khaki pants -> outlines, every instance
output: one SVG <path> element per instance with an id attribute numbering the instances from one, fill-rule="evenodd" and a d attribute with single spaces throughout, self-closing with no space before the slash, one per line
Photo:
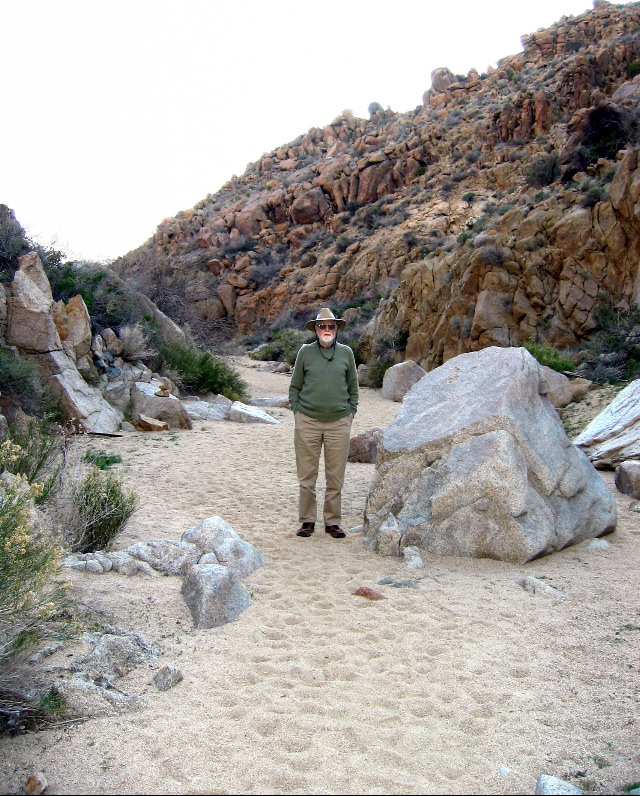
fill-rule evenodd
<path id="1" fill-rule="evenodd" d="M 309 417 L 298 411 L 295 416 L 294 448 L 295 446 L 297 473 L 300 488 L 299 507 L 299 518 L 301 522 L 315 522 L 317 509 L 316 494 L 316 483 L 318 475 L 321 449 L 324 446 L 324 455 L 326 486 L 323 513 L 325 525 L 339 525 L 341 521 L 341 492 L 343 486 L 349 447 L 350 433 L 353 418 L 351 414 L 336 421 L 324 422 Z"/>

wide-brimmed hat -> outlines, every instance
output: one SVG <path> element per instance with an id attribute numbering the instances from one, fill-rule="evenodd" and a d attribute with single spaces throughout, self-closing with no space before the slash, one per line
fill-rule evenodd
<path id="1" fill-rule="evenodd" d="M 336 318 L 333 313 L 329 308 L 322 308 L 315 319 L 311 320 L 306 323 L 306 329 L 311 332 L 315 332 L 315 323 L 323 321 L 335 321 L 339 329 L 344 329 L 346 326 L 346 321 L 341 318 Z"/>

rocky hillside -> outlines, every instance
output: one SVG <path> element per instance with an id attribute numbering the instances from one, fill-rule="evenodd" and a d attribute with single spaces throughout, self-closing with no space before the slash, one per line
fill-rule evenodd
<path id="1" fill-rule="evenodd" d="M 116 271 L 177 321 L 186 322 L 204 340 L 224 321 L 241 333 L 296 324 L 324 304 L 359 317 L 360 353 L 364 361 L 374 358 L 382 345 L 395 349 L 397 359 L 411 357 L 430 370 L 456 354 L 493 345 L 514 345 L 532 338 L 559 346 L 576 345 L 594 331 L 597 309 L 608 302 L 625 309 L 640 297 L 636 274 L 640 253 L 640 226 L 635 209 L 640 191 L 637 102 L 640 95 L 640 5 L 618 6 L 596 0 L 593 10 L 522 38 L 523 52 L 503 59 L 489 74 L 454 75 L 446 68 L 436 70 L 421 105 L 407 113 L 396 113 L 372 103 L 368 121 L 346 112 L 322 129 L 314 128 L 247 167 L 246 172 L 190 209 L 162 222 L 151 240 L 113 263 Z"/>

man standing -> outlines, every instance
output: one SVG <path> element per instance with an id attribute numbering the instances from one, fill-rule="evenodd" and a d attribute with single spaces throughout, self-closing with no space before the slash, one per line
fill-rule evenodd
<path id="1" fill-rule="evenodd" d="M 341 528 L 341 496 L 348 454 L 351 425 L 358 406 L 358 380 L 354 356 L 350 347 L 337 342 L 337 331 L 346 327 L 344 319 L 336 318 L 329 308 L 322 308 L 315 319 L 307 322 L 306 328 L 317 335 L 315 342 L 302 346 L 297 354 L 289 390 L 289 401 L 295 417 L 294 443 L 298 478 L 300 487 L 299 514 L 301 525 L 297 532 L 297 536 L 308 537 L 314 532 L 316 516 L 316 486 L 321 448 L 324 448 L 326 486 L 323 513 L 326 532 L 335 538 L 344 538 L 345 534 Z"/>

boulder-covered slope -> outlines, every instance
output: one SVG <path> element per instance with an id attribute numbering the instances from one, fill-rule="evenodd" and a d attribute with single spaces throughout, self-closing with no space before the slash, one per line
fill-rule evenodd
<path id="1" fill-rule="evenodd" d="M 224 319 L 244 334 L 266 324 L 285 327 L 328 303 L 334 308 L 361 307 L 362 356 L 372 356 L 380 340 L 393 341 L 400 358 L 412 358 L 429 370 L 455 355 L 493 345 L 508 346 L 533 338 L 563 347 L 583 341 L 595 327 L 597 307 L 608 301 L 624 309 L 639 298 L 640 225 L 636 213 L 640 179 L 637 127 L 640 59 L 640 3 L 618 6 L 596 0 L 593 9 L 522 38 L 523 52 L 503 58 L 488 74 L 453 75 L 447 68 L 436 70 L 420 105 L 408 113 L 396 113 L 372 103 L 368 121 L 347 111 L 323 128 L 315 128 L 263 157 L 193 208 L 161 222 L 154 237 L 113 264 L 118 274 L 146 293 L 176 321 L 185 322 L 204 340 Z"/>

